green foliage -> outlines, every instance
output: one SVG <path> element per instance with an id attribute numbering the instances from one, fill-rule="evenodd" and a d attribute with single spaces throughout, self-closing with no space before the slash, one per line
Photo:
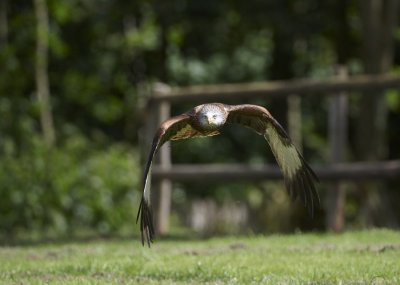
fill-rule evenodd
<path id="1" fill-rule="evenodd" d="M 185 56 L 176 46 L 172 48 L 168 61 L 168 65 L 171 79 L 171 83 L 180 85 L 199 84 L 203 84 L 219 82 L 236 82 L 262 80 L 266 77 L 265 72 L 272 60 L 270 56 L 272 48 L 271 35 L 268 31 L 258 31 L 260 32 L 250 34 L 244 38 L 243 42 L 230 52 L 215 52 L 210 57 L 205 60 L 192 56 Z"/>
<path id="2" fill-rule="evenodd" d="M 139 171 L 137 165 L 137 155 L 131 148 L 121 144 L 115 144 L 104 147 L 94 147 L 83 135 L 75 134 L 66 138 L 61 146 L 50 150 L 45 148 L 39 138 L 34 138 L 29 149 L 17 154 L 10 152 L 4 153 L 0 165 L 0 189 L 1 193 L 0 208 L 0 234 L 4 236 L 21 234 L 29 230 L 55 235 L 73 235 L 74 231 L 84 228 L 91 228 L 100 233 L 105 234 L 117 231 L 133 223 L 133 209 L 138 202 L 138 194 L 137 189 Z"/>
<path id="3" fill-rule="evenodd" d="M 361 232 L 350 232 L 339 235 L 331 234 L 299 234 L 288 236 L 281 235 L 228 238 L 218 238 L 207 240 L 156 241 L 152 248 L 142 247 L 138 240 L 118 241 L 95 241 L 82 243 L 48 244 L 37 246 L 20 246 L 0 248 L 0 279 L 6 284 L 22 283 L 27 284 L 40 284 L 44 281 L 57 284 L 396 284 L 400 283 L 399 274 L 400 262 L 398 255 L 400 234 L 397 232 L 385 230 L 379 231 L 373 230 Z"/>
<path id="4" fill-rule="evenodd" d="M 362 69 L 360 36 L 362 32 L 358 1 L 287 0 L 283 1 L 200 1 L 178 0 L 97 1 L 93 0 L 47 1 L 50 27 L 49 36 L 49 74 L 52 111 L 58 144 L 51 150 L 44 149 L 41 140 L 40 111 L 35 92 L 35 10 L 31 1 L 8 1 L 6 6 L 6 17 L 1 22 L 8 24 L 0 30 L 0 71 L 0 232 L 10 234 L 28 230 L 46 230 L 61 233 L 68 233 L 79 227 L 88 227 L 104 233 L 113 232 L 132 221 L 132 201 L 137 198 L 131 190 L 138 182 L 138 173 L 136 151 L 138 147 L 138 127 L 147 117 L 139 111 L 139 83 L 161 81 L 174 85 L 186 85 L 311 77 L 320 79 L 332 76 L 335 64 L 348 65 L 351 74 L 360 73 Z M 246 130 L 226 129 L 223 137 L 172 143 L 173 162 L 197 163 L 230 162 L 255 163 L 274 162 L 264 139 Z M 316 95 L 302 101 L 304 154 L 310 162 L 325 162 L 328 157 L 327 140 L 327 104 Z M 181 184 L 181 197 L 212 196 L 218 200 L 231 199 L 251 200 L 252 192 L 259 193 L 259 187 L 252 185 L 206 185 Z M 400 103 L 398 91 L 387 92 L 387 102 L 390 110 L 388 126 L 389 158 L 399 157 L 400 125 Z M 265 100 L 233 103 L 258 103 L 269 108 L 275 117 L 285 126 L 286 116 L 286 100 L 265 98 Z M 351 101 L 350 138 L 353 147 L 355 117 L 357 113 L 357 101 Z M 177 114 L 194 106 L 190 103 L 183 106 L 173 105 L 173 114 Z M 399 28 L 395 30 L 396 41 L 400 38 Z"/>

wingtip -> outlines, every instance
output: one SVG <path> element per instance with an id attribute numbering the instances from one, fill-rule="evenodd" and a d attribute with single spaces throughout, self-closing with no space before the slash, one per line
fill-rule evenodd
<path id="1" fill-rule="evenodd" d="M 146 242 L 149 248 L 152 242 L 153 244 L 153 240 L 155 236 L 155 233 L 153 223 L 152 215 L 150 207 L 143 197 L 142 199 L 139 208 L 137 217 L 136 222 L 138 222 L 140 216 L 140 221 L 141 241 L 143 246 L 144 246 Z"/>
<path id="2" fill-rule="evenodd" d="M 296 192 L 297 196 L 299 197 L 311 218 L 314 218 L 315 212 L 320 206 L 320 199 L 314 183 L 318 181 L 316 176 L 309 166 L 305 164 L 298 170 L 294 177 L 288 184 L 291 189 L 289 192 Z"/>
<path id="3" fill-rule="evenodd" d="M 305 189 L 303 190 L 308 191 L 308 192 L 310 199 L 311 204 L 308 210 L 311 217 L 313 219 L 315 215 L 315 211 L 320 208 L 320 200 L 318 192 L 315 186 L 315 183 L 318 182 L 318 178 L 311 168 L 306 164 L 306 168 L 302 171 L 304 172 L 303 178 L 305 185 Z"/>

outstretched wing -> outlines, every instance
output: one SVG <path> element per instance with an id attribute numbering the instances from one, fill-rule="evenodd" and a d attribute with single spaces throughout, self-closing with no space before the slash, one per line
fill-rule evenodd
<path id="1" fill-rule="evenodd" d="M 143 183 L 143 193 L 138 212 L 136 221 L 137 223 L 140 217 L 140 226 L 142 243 L 144 246 L 144 241 L 146 240 L 149 246 L 153 240 L 155 233 L 153 225 L 152 214 L 150 206 L 150 181 L 152 161 L 158 149 L 166 142 L 170 140 L 177 140 L 202 136 L 210 136 L 218 134 L 218 132 L 201 133 L 191 126 L 191 114 L 189 112 L 178 116 L 170 118 L 162 123 L 159 128 L 154 137 L 145 169 Z"/>
<path id="2" fill-rule="evenodd" d="M 265 108 L 255 105 L 235 105 L 237 106 L 224 105 L 229 114 L 227 120 L 228 123 L 237 124 L 250 128 L 259 134 L 264 136 L 268 142 L 283 174 L 287 190 L 290 196 L 294 200 L 299 195 L 304 204 L 307 208 L 312 217 L 314 212 L 314 207 L 319 205 L 319 197 L 315 187 L 314 182 L 318 180 L 315 174 L 298 151 L 283 128 L 272 116 Z"/>

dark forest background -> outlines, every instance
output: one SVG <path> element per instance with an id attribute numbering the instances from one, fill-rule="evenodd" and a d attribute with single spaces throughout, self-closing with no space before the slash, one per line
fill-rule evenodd
<path id="1" fill-rule="evenodd" d="M 87 231 L 99 234 L 136 233 L 135 218 L 140 196 L 142 165 L 139 142 L 140 128 L 146 118 L 145 104 L 149 87 L 156 82 L 163 82 L 172 86 L 277 80 L 297 78 L 327 79 L 335 75 L 336 66 L 346 66 L 349 76 L 361 74 L 399 73 L 400 55 L 400 28 L 397 23 L 399 1 L 391 0 L 327 0 L 240 1 L 138 0 L 134 1 L 86 0 L 57 1 L 53 0 L 13 1 L 1 0 L 0 9 L 0 236 L 16 237 L 34 234 L 55 236 L 74 235 Z M 219 206 L 229 203 L 245 205 L 250 214 L 249 225 L 239 229 L 221 226 L 214 230 L 221 232 L 253 231 L 264 232 L 324 229 L 324 206 L 316 219 L 310 220 L 300 203 L 290 204 L 281 182 L 200 185 L 190 184 L 174 184 L 172 222 L 173 228 L 189 224 L 186 218 L 192 200 L 213 199 Z M 398 90 L 387 90 L 384 94 L 352 95 L 350 100 L 349 147 L 346 153 L 347 161 L 371 161 L 400 158 L 400 95 Z M 227 129 L 225 135 L 205 140 L 193 140 L 171 144 L 173 161 L 177 163 L 244 162 L 253 163 L 273 162 L 272 156 L 264 140 L 248 132 Z M 399 227 L 400 212 L 398 207 L 400 180 L 361 186 L 350 182 L 345 185 L 348 197 L 345 208 L 347 228 L 382 226 Z M 302 100 L 302 127 L 304 153 L 310 163 L 325 164 L 329 157 L 327 134 L 327 98 L 314 96 Z M 267 99 L 255 102 L 266 106 L 285 127 L 287 104 L 283 99 Z M 172 113 L 177 114 L 193 106 L 189 104 L 173 105 Z M 327 184 L 321 183 L 319 187 L 322 201 Z"/>

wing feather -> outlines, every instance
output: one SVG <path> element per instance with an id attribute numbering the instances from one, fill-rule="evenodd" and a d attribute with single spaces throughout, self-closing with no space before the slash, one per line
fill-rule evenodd
<path id="1" fill-rule="evenodd" d="M 144 246 L 145 240 L 149 247 L 153 240 L 155 233 L 153 223 L 150 199 L 151 169 L 154 157 L 160 147 L 166 142 L 172 140 L 178 140 L 203 136 L 210 136 L 220 134 L 216 131 L 203 133 L 197 130 L 192 126 L 192 117 L 193 111 L 188 112 L 183 114 L 169 119 L 163 122 L 160 126 L 154 137 L 144 172 L 143 187 L 143 195 L 139 206 L 136 223 L 140 220 L 141 239 Z"/>
<path id="2" fill-rule="evenodd" d="M 272 116 L 267 109 L 260 106 L 247 104 L 234 106 L 228 105 L 224 106 L 229 113 L 227 122 L 230 123 L 242 125 L 251 129 L 259 134 L 264 136 L 270 146 L 284 177 L 285 183 L 289 196 L 294 200 L 298 195 L 309 212 L 312 217 L 313 215 L 315 206 L 319 205 L 319 197 L 315 187 L 314 182 L 318 180 L 315 174 L 298 151 L 283 128 Z"/>
<path id="3" fill-rule="evenodd" d="M 184 138 L 190 135 L 189 131 L 184 135 L 178 133 L 183 129 L 191 129 L 187 126 L 190 125 L 190 117 L 187 113 L 182 115 L 174 117 L 162 123 L 159 128 L 154 137 L 149 154 L 144 173 L 143 186 L 143 195 L 139 207 L 136 222 L 140 221 L 141 238 L 143 246 L 146 241 L 149 246 L 155 235 L 152 215 L 150 198 L 151 170 L 153 159 L 159 148 L 166 142 L 172 138 L 177 139 Z"/>

